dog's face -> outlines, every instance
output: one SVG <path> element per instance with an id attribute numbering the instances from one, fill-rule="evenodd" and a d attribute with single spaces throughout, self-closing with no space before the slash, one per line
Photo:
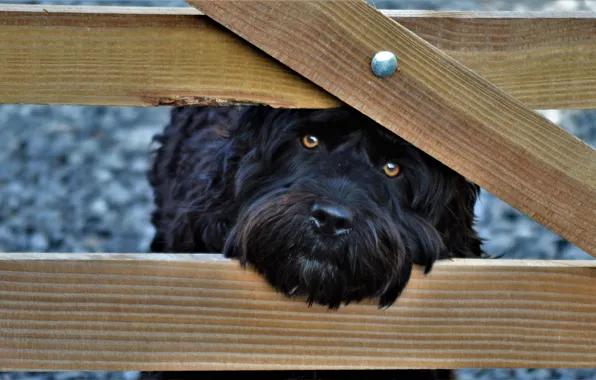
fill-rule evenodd
<path id="1" fill-rule="evenodd" d="M 480 241 L 472 228 L 474 203 L 479 189 L 454 172 L 357 112 L 342 109 L 321 111 L 283 110 L 256 107 L 244 115 L 230 137 L 229 156 L 225 161 L 227 177 L 233 180 L 233 204 L 237 211 L 225 239 L 224 254 L 251 265 L 279 290 L 290 296 L 306 296 L 308 301 L 336 308 L 341 304 L 378 296 L 381 307 L 394 303 L 408 282 L 413 264 L 424 266 L 428 272 L 437 259 L 453 256 L 471 256 L 480 254 Z"/>

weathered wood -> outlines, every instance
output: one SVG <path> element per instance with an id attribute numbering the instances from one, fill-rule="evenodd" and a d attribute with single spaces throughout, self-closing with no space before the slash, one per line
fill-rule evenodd
<path id="1" fill-rule="evenodd" d="M 476 74 L 361 0 L 347 0 L 339 2 L 315 1 L 234 1 L 186 0 L 212 18 L 332 94 L 404 138 L 524 213 L 592 255 L 596 257 L 596 151 L 572 135 L 541 117 Z M 375 77 L 370 70 L 370 61 L 375 51 L 390 50 L 396 53 L 400 62 L 399 71 L 391 77 L 383 79 Z"/>
<path id="2" fill-rule="evenodd" d="M 596 261 L 457 260 L 439 263 L 427 277 L 417 270 L 404 294 L 395 305 L 380 311 L 372 301 L 331 311 L 319 306 L 307 307 L 303 300 L 290 300 L 272 291 L 261 277 L 218 255 L 112 254 L 0 254 L 0 370 L 157 370 L 401 368 L 596 367 Z"/>
<path id="3" fill-rule="evenodd" d="M 338 100 L 217 25 L 213 24 L 193 8 L 25 6 L 0 5 L 0 103 L 90 104 L 95 105 L 125 105 L 263 103 L 283 107 L 323 108 L 337 106 Z M 383 11 L 389 16 L 489 80 L 533 109 L 559 108 L 596 108 L 596 14 L 584 12 L 563 13 L 471 12 Z"/>

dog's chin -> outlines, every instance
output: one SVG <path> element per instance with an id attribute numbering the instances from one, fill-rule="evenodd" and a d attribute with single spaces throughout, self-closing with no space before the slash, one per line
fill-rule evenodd
<path id="1" fill-rule="evenodd" d="M 277 266 L 260 266 L 249 262 L 259 273 L 263 274 L 269 283 L 276 289 L 291 298 L 302 299 L 310 306 L 316 304 L 337 310 L 340 306 L 368 299 L 376 299 L 380 307 L 388 307 L 394 302 L 405 287 L 411 274 L 411 268 L 408 264 L 402 265 L 399 275 L 392 271 L 387 271 L 381 274 L 377 273 L 369 273 L 355 274 L 346 268 L 341 267 L 332 261 L 310 256 L 308 257 L 301 257 L 297 260 L 289 259 Z"/>
<path id="2" fill-rule="evenodd" d="M 346 302 L 346 294 L 347 280 L 344 272 L 336 265 L 326 260 L 322 260 L 317 258 L 306 258 L 302 257 L 297 260 L 292 260 L 287 263 L 286 268 L 279 270 L 267 277 L 272 284 L 286 295 L 295 298 L 306 298 L 306 302 L 310 305 L 314 303 L 332 308 L 338 308 L 342 302 Z"/>
<path id="3" fill-rule="evenodd" d="M 409 260 L 405 259 L 405 254 L 391 253 L 395 258 L 392 265 L 388 265 L 382 260 L 361 259 L 376 254 L 378 259 L 378 252 L 369 253 L 361 251 L 351 252 L 341 244 L 323 244 L 318 240 L 303 239 L 300 246 L 281 244 L 293 241 L 279 235 L 276 240 L 277 245 L 272 241 L 259 246 L 246 245 L 243 249 L 236 245 L 234 249 L 239 255 L 228 255 L 236 258 L 262 275 L 274 289 L 291 298 L 304 300 L 310 306 L 315 304 L 337 310 L 340 306 L 365 300 L 377 300 L 379 307 L 387 307 L 393 304 L 405 287 L 411 274 L 412 266 Z"/>

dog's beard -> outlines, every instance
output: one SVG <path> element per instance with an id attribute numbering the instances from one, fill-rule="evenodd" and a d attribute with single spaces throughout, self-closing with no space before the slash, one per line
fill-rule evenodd
<path id="1" fill-rule="evenodd" d="M 224 253 L 227 257 L 237 257 L 243 265 L 249 264 L 266 277 L 270 284 L 289 297 L 306 297 L 308 304 L 317 303 L 331 308 L 368 298 L 379 298 L 379 306 L 383 307 L 391 305 L 401 293 L 408 281 L 412 270 L 412 262 L 407 256 L 400 229 L 387 213 L 370 201 L 366 208 L 370 216 L 360 216 L 350 232 L 342 236 L 328 236 L 319 234 L 312 228 L 309 209 L 318 197 L 311 191 L 282 188 L 272 191 L 252 202 L 241 213 L 225 244 Z"/>

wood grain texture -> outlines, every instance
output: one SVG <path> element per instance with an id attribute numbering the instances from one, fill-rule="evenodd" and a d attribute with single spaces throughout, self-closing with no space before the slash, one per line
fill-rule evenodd
<path id="1" fill-rule="evenodd" d="M 167 12 L 156 14 L 124 8 L 121 13 L 114 12 L 115 8 L 64 8 L 38 7 L 33 9 L 49 11 L 25 11 L 23 7 L 0 7 L 0 103 L 23 103 L 148 106 L 198 104 L 220 105 L 239 104 L 268 104 L 278 107 L 326 108 L 338 105 L 338 101 L 328 94 L 203 16 Z"/>
<path id="2" fill-rule="evenodd" d="M 332 1 L 234 1 L 186 0 L 201 11 L 343 101 L 420 148 L 535 220 L 592 255 L 596 253 L 596 151 L 573 136 L 535 113 L 487 81 L 362 1 L 358 0 Z M 370 61 L 375 52 L 380 50 L 391 50 L 399 57 L 400 69 L 392 77 L 382 79 L 375 77 L 370 70 Z"/>
<path id="3" fill-rule="evenodd" d="M 318 306 L 309 307 L 301 300 L 290 300 L 272 291 L 261 277 L 218 255 L 112 254 L 0 254 L 0 370 L 166 370 L 400 368 L 595 367 L 596 360 L 596 261 L 457 260 L 439 263 L 427 277 L 417 270 L 405 292 L 395 305 L 381 311 L 371 302 L 357 303 L 333 312 Z"/>
<path id="4" fill-rule="evenodd" d="M 1 103 L 124 105 L 265 103 L 283 107 L 323 108 L 337 106 L 338 100 L 287 68 L 208 20 L 193 8 L 95 7 L 68 6 L 0 5 L 0 99 Z M 389 16 L 478 73 L 531 108 L 538 109 L 575 109 L 596 108 L 596 14 L 585 12 L 562 13 L 383 11 Z"/>
<path id="5" fill-rule="evenodd" d="M 563 109 L 568 108 L 594 108 L 592 100 L 596 94 L 596 25 L 593 18 L 596 13 L 578 14 L 553 13 L 483 12 L 476 13 L 458 12 L 436 12 L 429 18 L 425 12 L 397 13 L 388 11 L 384 13 L 425 40 L 460 62 L 529 107 L 536 109 L 553 108 Z"/>

